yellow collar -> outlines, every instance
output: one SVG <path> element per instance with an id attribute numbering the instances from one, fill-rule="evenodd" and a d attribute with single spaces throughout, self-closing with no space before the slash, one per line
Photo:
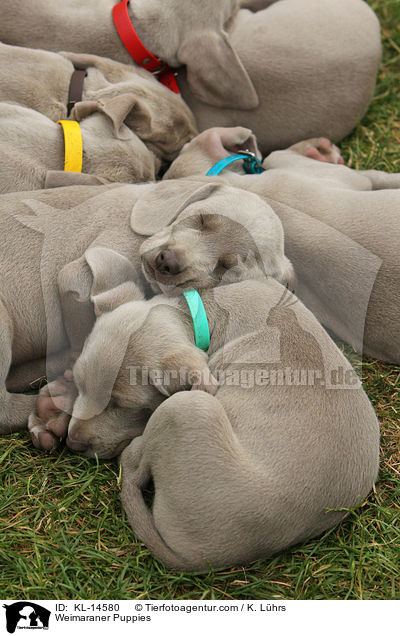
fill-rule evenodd
<path id="1" fill-rule="evenodd" d="M 69 120 L 59 120 L 57 123 L 61 125 L 64 133 L 65 156 L 64 165 L 64 171 L 77 172 L 82 172 L 83 150 L 82 136 L 80 126 L 77 121 Z"/>

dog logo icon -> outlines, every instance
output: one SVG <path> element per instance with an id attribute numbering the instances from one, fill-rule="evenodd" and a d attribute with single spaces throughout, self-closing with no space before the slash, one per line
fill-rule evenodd
<path id="1" fill-rule="evenodd" d="M 45 608 L 35 603 L 28 601 L 20 601 L 9 605 L 5 604 L 3 606 L 6 611 L 6 626 L 8 633 L 13 634 L 16 629 L 48 629 L 49 619 L 51 612 Z"/>

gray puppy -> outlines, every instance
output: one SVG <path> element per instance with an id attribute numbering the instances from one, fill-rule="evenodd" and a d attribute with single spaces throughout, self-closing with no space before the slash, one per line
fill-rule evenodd
<path id="1" fill-rule="evenodd" d="M 212 215 L 216 210 L 231 210 L 231 219 L 227 216 L 206 231 L 197 231 L 197 240 L 185 257 L 185 272 L 163 272 L 151 280 L 154 289 L 172 294 L 193 284 L 204 288 L 217 285 L 222 278 L 231 279 L 268 274 L 284 277 L 291 274 L 291 267 L 283 252 L 283 233 L 280 221 L 268 206 L 257 196 L 207 179 L 184 179 L 160 184 L 75 187 L 1 195 L 0 203 L 0 432 L 5 433 L 24 428 L 29 414 L 35 404 L 36 396 L 10 394 L 6 389 L 21 390 L 38 377 L 30 374 L 40 366 L 45 371 L 45 355 L 59 372 L 65 362 L 66 350 L 73 354 L 78 354 L 95 318 L 91 297 L 133 281 L 147 294 L 151 291 L 142 273 L 141 255 L 153 249 L 153 236 L 174 218 L 174 232 L 178 240 L 191 233 L 188 223 L 200 225 L 202 216 Z M 11 365 L 18 368 L 11 375 L 11 384 L 7 379 Z M 240 253 L 240 262 L 234 261 Z"/>
<path id="2" fill-rule="evenodd" d="M 282 0 L 255 14 L 245 10 L 239 11 L 229 29 L 230 38 L 252 80 L 259 98 L 259 107 L 244 112 L 238 111 L 235 100 L 221 109 L 202 103 L 185 78 L 184 72 L 179 72 L 178 82 L 185 100 L 193 111 L 200 131 L 215 126 L 247 126 L 255 132 L 261 149 L 264 154 L 278 148 L 283 148 L 308 137 L 323 135 L 337 141 L 349 133 L 366 111 L 373 94 L 381 53 L 379 21 L 364 0 Z"/>
<path id="3" fill-rule="evenodd" d="M 111 121 L 103 114 L 96 112 L 83 120 L 80 126 L 83 151 L 82 172 L 64 170 L 65 154 L 64 133 L 60 125 L 38 112 L 31 109 L 12 104 L 0 103 L 0 193 L 34 190 L 62 185 L 84 185 L 119 182 L 134 183 L 153 181 L 161 163 L 132 130 L 124 125 L 124 139 L 116 139 Z"/>
<path id="4" fill-rule="evenodd" d="M 179 72 L 177 81 L 184 98 L 194 112 L 200 130 L 217 125 L 223 126 L 246 125 L 256 131 L 262 152 L 283 147 L 312 135 L 325 135 L 337 141 L 349 133 L 366 110 L 372 96 L 381 55 L 379 23 L 372 11 L 363 0 L 282 0 L 255 14 L 245 9 L 237 12 L 238 4 L 235 0 L 204 0 L 200 3 L 175 0 L 136 0 L 128 5 L 129 15 L 144 45 L 154 54 L 172 67 L 186 66 L 186 72 Z M 73 0 L 56 5 L 50 0 L 1 0 L 0 39 L 7 43 L 58 51 L 65 50 L 102 55 L 127 63 L 132 60 L 120 40 L 111 18 L 111 11 L 116 0 L 87 0 L 77 11 Z"/>
<path id="5" fill-rule="evenodd" d="M 246 71 L 231 44 L 224 28 L 238 7 L 237 0 L 202 0 L 202 3 L 176 0 L 136 0 L 128 5 L 129 16 L 144 46 L 153 54 L 172 67 L 187 66 L 189 83 L 199 99 L 218 106 L 234 103 L 237 108 L 254 108 L 258 102 L 257 95 Z M 74 0 L 69 0 L 56 4 L 51 0 L 17 0 L 11 4 L 6 0 L 1 0 L 0 7 L 2 18 L 0 26 L 0 39 L 9 44 L 59 51 L 64 50 L 105 56 L 124 63 L 132 63 L 132 59 L 122 43 L 112 20 L 112 10 L 117 0 L 87 0 L 78 7 Z"/>
<path id="6" fill-rule="evenodd" d="M 358 351 L 389 362 L 400 363 L 400 335 L 398 327 L 398 318 L 400 310 L 400 277 L 398 263 L 400 240 L 400 175 L 371 170 L 357 171 L 340 164 L 340 154 L 326 139 L 304 142 L 286 150 L 272 153 L 264 162 L 265 173 L 258 175 L 238 174 L 240 168 L 226 169 L 220 174 L 226 181 L 262 196 L 278 215 L 284 227 L 286 251 L 294 266 L 297 279 L 296 294 L 326 327 Z M 188 144 L 164 178 L 206 173 L 215 162 L 244 147 L 257 152 L 255 139 L 250 130 L 242 128 L 228 129 L 209 129 Z"/>
<path id="7" fill-rule="evenodd" d="M 122 501 L 133 529 L 159 560 L 172 569 L 195 570 L 245 563 L 266 556 L 317 535 L 344 518 L 347 509 L 358 505 L 371 489 L 377 474 L 379 453 L 379 428 L 375 413 L 353 369 L 311 313 L 279 283 L 272 281 L 246 281 L 202 292 L 211 336 L 208 356 L 194 345 L 193 324 L 183 298 L 156 297 L 150 301 L 136 300 L 111 309 L 128 298 L 140 299 L 141 293 L 131 288 L 123 297 L 115 292 L 92 298 L 100 315 L 73 369 L 78 393 L 68 431 L 67 446 L 91 456 L 111 457 L 142 432 L 149 414 L 153 412 L 142 436 L 136 438 L 122 454 Z M 152 511 L 146 506 L 141 491 L 152 477 L 155 493 Z"/>
<path id="8" fill-rule="evenodd" d="M 16 104 L 35 110 L 55 121 L 67 118 L 69 87 L 74 67 L 87 70 L 82 87 L 82 98 L 71 110 L 71 118 L 81 121 L 93 112 L 99 112 L 107 116 L 117 139 L 130 138 L 126 126 L 132 130 L 160 160 L 172 160 L 184 144 L 196 134 L 194 118 L 182 99 L 157 81 L 150 73 L 132 65 L 122 64 L 99 56 L 69 53 L 57 53 L 7 45 L 0 42 L 0 101 Z"/>

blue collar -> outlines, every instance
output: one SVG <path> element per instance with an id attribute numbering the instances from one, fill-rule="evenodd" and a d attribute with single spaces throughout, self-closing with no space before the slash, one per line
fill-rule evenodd
<path id="1" fill-rule="evenodd" d="M 193 289 L 182 292 L 188 306 L 192 317 L 195 337 L 195 345 L 204 351 L 207 351 L 210 345 L 210 334 L 206 311 L 203 303 L 198 291 Z"/>
<path id="2" fill-rule="evenodd" d="M 244 169 L 247 174 L 260 174 L 265 171 L 260 161 L 255 154 L 249 151 L 241 151 L 240 153 L 226 157 L 217 162 L 206 174 L 206 176 L 217 176 L 223 171 L 225 167 L 237 161 L 242 160 Z"/>

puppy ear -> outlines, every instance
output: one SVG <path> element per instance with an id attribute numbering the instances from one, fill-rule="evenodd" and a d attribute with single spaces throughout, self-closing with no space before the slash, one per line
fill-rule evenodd
<path id="1" fill-rule="evenodd" d="M 105 114 L 111 121 L 114 133 L 117 138 L 123 140 L 130 139 L 133 130 L 140 138 L 147 139 L 154 133 L 153 128 L 153 120 L 151 112 L 144 100 L 139 98 L 135 93 L 129 94 L 127 93 L 115 96 L 104 96 L 97 101 L 88 101 L 78 102 L 71 111 L 71 116 L 78 121 L 82 120 L 95 112 L 99 112 Z M 129 127 L 124 123 L 129 115 Z"/>
<path id="2" fill-rule="evenodd" d="M 135 277 L 135 270 L 129 260 L 110 249 L 99 247 L 90 248 L 80 258 L 65 265 L 60 271 L 57 277 L 57 282 L 63 314 L 64 324 L 73 351 L 80 351 L 87 336 L 92 329 L 95 317 L 105 311 L 109 311 L 124 302 L 142 297 L 141 293 L 133 281 Z"/>
<path id="3" fill-rule="evenodd" d="M 171 162 L 177 155 L 183 146 L 197 134 L 195 119 L 190 110 L 181 97 L 172 92 L 161 84 L 157 82 L 143 81 L 140 77 L 141 81 L 136 93 L 137 97 L 136 103 L 125 118 L 125 124 L 138 135 L 157 156 Z M 167 135 L 166 132 L 166 121 L 169 122 Z"/>
<path id="4" fill-rule="evenodd" d="M 203 390 L 215 395 L 218 387 L 218 383 L 209 370 L 207 363 L 207 355 L 202 351 L 194 346 L 181 346 L 178 349 L 164 355 L 160 362 L 159 369 L 161 372 L 161 377 L 152 377 L 153 385 L 164 395 L 168 397 L 179 391 L 194 389 L 197 390 Z"/>
<path id="5" fill-rule="evenodd" d="M 134 281 L 136 277 L 136 272 L 131 262 L 125 257 L 111 249 L 100 247 L 86 249 L 85 256 L 86 261 L 90 268 L 92 274 L 93 280 L 90 293 L 90 298 L 93 303 L 96 316 L 106 312 L 111 311 L 123 303 L 133 300 L 143 299 L 143 294 Z"/>
<path id="6" fill-rule="evenodd" d="M 199 180 L 194 181 L 189 179 L 177 179 L 159 183 L 147 191 L 135 204 L 132 210 L 131 219 L 131 227 L 134 232 L 141 235 L 149 236 L 157 232 L 173 222 L 182 211 L 191 204 L 207 198 L 212 195 L 222 187 L 222 184 L 217 182 L 209 182 L 199 186 Z"/>
<path id="7" fill-rule="evenodd" d="M 102 185 L 108 183 L 105 179 L 89 174 L 57 170 L 50 170 L 46 172 L 45 187 L 46 189 L 51 188 L 75 185 Z"/>
<path id="8" fill-rule="evenodd" d="M 122 283 L 128 281 L 135 279 L 135 269 L 131 262 L 125 257 L 111 249 L 102 247 L 94 247 L 86 250 L 84 255 L 93 275 L 93 281 L 91 289 L 91 295 L 93 296 L 113 288 Z"/>
<path id="9" fill-rule="evenodd" d="M 223 31 L 218 32 L 204 31 L 195 36 L 187 37 L 183 42 L 178 51 L 179 61 L 187 66 L 187 80 L 195 96 L 200 100 L 213 106 L 247 110 L 256 108 L 259 103 L 257 94 L 248 74 L 238 56 L 231 45 L 227 34 Z"/>
<path id="10" fill-rule="evenodd" d="M 128 302 L 144 299 L 144 296 L 136 284 L 132 281 L 128 281 L 110 290 L 104 292 L 92 297 L 91 299 L 93 303 L 96 317 L 108 312 L 112 311 L 121 305 Z"/>
<path id="11" fill-rule="evenodd" d="M 99 103 L 98 109 L 109 117 L 113 125 L 114 133 L 118 139 L 126 139 L 126 134 L 124 121 L 129 117 L 129 129 L 136 133 L 141 138 L 145 139 L 152 135 L 152 114 L 146 103 L 135 94 L 124 94 L 113 97 L 104 97 Z"/>
<path id="12" fill-rule="evenodd" d="M 98 103 L 95 101 L 85 100 L 75 104 L 71 111 L 71 118 L 77 121 L 81 121 L 92 114 L 98 111 Z"/>

